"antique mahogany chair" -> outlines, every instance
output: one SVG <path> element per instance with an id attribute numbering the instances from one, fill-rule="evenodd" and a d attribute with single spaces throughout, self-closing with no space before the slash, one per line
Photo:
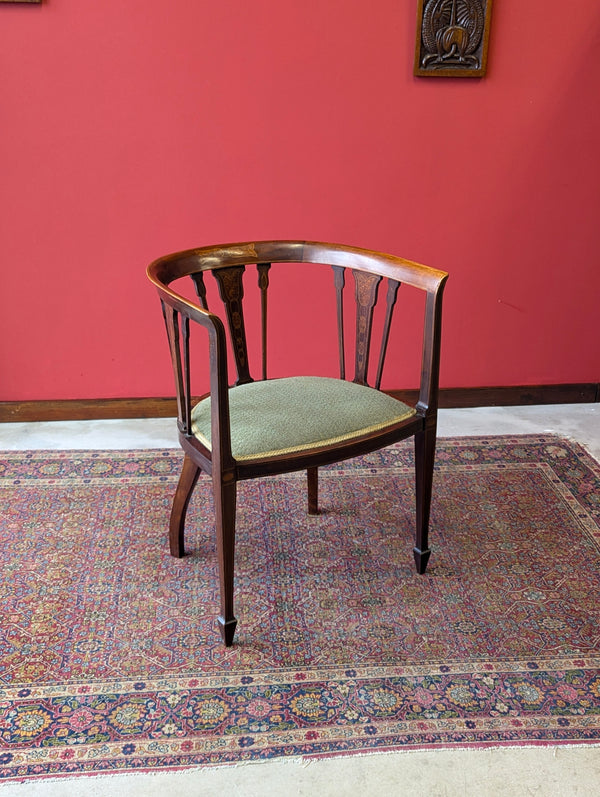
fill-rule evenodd
<path id="1" fill-rule="evenodd" d="M 236 485 L 240 480 L 306 469 L 309 514 L 318 514 L 318 467 L 377 450 L 409 436 L 415 437 L 416 487 L 416 532 L 414 555 L 417 571 L 424 574 L 429 557 L 428 530 L 436 436 L 442 297 L 447 274 L 394 256 L 347 246 L 298 241 L 263 241 L 201 248 L 164 256 L 148 267 L 148 276 L 158 290 L 166 324 L 177 390 L 179 438 L 185 457 L 171 512 L 170 551 L 174 557 L 184 556 L 184 528 L 187 506 L 201 470 L 212 476 L 220 583 L 220 631 L 226 646 L 232 644 L 237 621 L 233 607 Z M 294 263 L 330 265 L 333 269 L 332 309 L 337 318 L 340 377 L 303 376 L 267 379 L 267 296 L 272 264 L 279 264 L 272 276 Z M 415 408 L 379 391 L 394 306 L 401 282 L 425 293 L 424 323 L 418 329 L 422 378 Z M 256 266 L 260 299 L 262 361 L 260 378 L 250 369 L 243 306 L 243 275 L 248 266 Z M 208 334 L 210 393 L 196 403 L 192 401 L 190 324 L 201 325 Z M 346 380 L 344 338 L 344 291 L 347 268 L 353 273 L 356 313 L 355 370 L 352 381 Z M 366 386 L 373 319 L 380 281 L 385 278 L 387 284 L 381 347 L 373 387 Z M 208 306 L 205 272 L 212 272 L 224 307 L 224 321 Z M 198 302 L 175 290 L 171 283 L 186 276 L 193 280 Z M 237 376 L 235 386 L 229 387 L 227 328 Z M 307 279 L 307 295 L 302 301 L 310 302 L 311 282 Z"/>

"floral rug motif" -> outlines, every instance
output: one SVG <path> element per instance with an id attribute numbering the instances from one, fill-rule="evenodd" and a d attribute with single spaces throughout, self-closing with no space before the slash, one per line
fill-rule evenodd
<path id="1" fill-rule="evenodd" d="M 168 555 L 167 532 L 170 505 L 182 460 L 180 451 L 6 452 L 0 455 L 0 779 L 174 768 L 296 755 L 315 756 L 408 748 L 600 742 L 600 465 L 577 445 L 550 435 L 443 439 L 438 442 L 430 538 L 432 554 L 426 575 L 416 575 L 412 558 L 414 501 L 412 445 L 405 443 L 319 472 L 321 516 L 308 517 L 303 473 L 240 484 L 236 560 L 237 634 L 233 648 L 222 647 L 215 619 L 218 612 L 217 571 L 210 481 L 202 477 L 191 502 L 187 526 L 187 556 L 179 561 Z"/>

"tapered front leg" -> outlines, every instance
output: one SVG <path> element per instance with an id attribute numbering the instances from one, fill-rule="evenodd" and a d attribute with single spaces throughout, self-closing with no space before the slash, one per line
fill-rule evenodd
<path id="1" fill-rule="evenodd" d="M 307 482 L 308 504 L 308 514 L 313 515 L 319 515 L 318 502 L 318 467 L 311 467 L 307 469 Z"/>
<path id="2" fill-rule="evenodd" d="M 413 550 L 417 572 L 421 574 L 425 573 L 431 552 L 428 546 L 428 537 L 436 440 L 436 420 L 427 420 L 425 430 L 415 435 L 415 464 L 416 486 L 416 529 L 415 546 Z"/>
<path id="3" fill-rule="evenodd" d="M 227 473 L 213 473 L 213 483 L 216 523 L 217 545 L 219 568 L 220 590 L 220 602 L 221 612 L 218 618 L 221 635 L 226 646 L 232 645 L 237 622 L 233 612 L 235 533 L 236 509 L 236 483 L 234 474 Z"/>
<path id="4" fill-rule="evenodd" d="M 184 557 L 184 532 L 186 515 L 189 502 L 200 473 L 200 469 L 190 457 L 186 455 L 173 502 L 170 519 L 169 542 L 171 556 L 179 558 Z"/>

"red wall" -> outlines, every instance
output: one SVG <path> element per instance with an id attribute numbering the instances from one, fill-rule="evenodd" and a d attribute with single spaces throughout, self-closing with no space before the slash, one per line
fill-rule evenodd
<path id="1" fill-rule="evenodd" d="M 160 254 L 194 245 L 255 238 L 294 237 L 339 241 L 391 252 L 448 270 L 442 381 L 446 387 L 599 381 L 600 373 L 598 319 L 600 226 L 598 221 L 600 116 L 598 102 L 600 8 L 596 0 L 495 2 L 487 77 L 483 80 L 416 79 L 412 77 L 416 0 L 140 0 L 45 0 L 41 6 L 0 4 L 0 381 L 0 400 L 172 395 L 167 351 L 157 301 L 144 278 L 145 265 Z M 406 387 L 400 368 L 387 376 L 392 387 Z"/>

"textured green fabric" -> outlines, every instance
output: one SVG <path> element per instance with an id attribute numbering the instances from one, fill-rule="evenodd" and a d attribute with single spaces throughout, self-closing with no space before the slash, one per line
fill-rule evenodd
<path id="1" fill-rule="evenodd" d="M 294 377 L 252 383 L 231 388 L 229 392 L 232 452 L 236 460 L 250 460 L 266 456 L 303 451 L 325 444 L 334 443 L 393 425 L 416 414 L 414 409 L 374 389 L 341 380 L 322 377 Z M 192 411 L 192 432 L 203 444 L 210 448 L 211 432 L 210 397 L 198 403 Z"/>

